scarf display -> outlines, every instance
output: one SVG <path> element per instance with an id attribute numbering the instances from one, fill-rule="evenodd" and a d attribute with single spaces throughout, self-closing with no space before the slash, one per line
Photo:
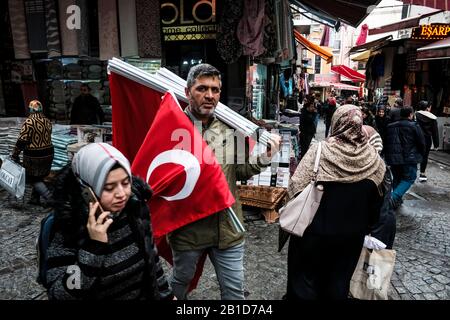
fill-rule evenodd
<path id="1" fill-rule="evenodd" d="M 60 29 L 60 34 L 61 38 L 62 54 L 66 56 L 78 56 L 78 42 L 77 29 L 69 29 L 67 23 L 73 21 L 67 13 L 68 7 L 75 4 L 73 0 L 58 0 L 59 15 Z"/>
<path id="2" fill-rule="evenodd" d="M 105 0 L 99 0 L 98 3 L 99 35 L 100 60 L 107 60 L 120 55 L 119 48 L 119 40 L 117 14 L 117 7 L 115 1 Z"/>
<path id="3" fill-rule="evenodd" d="M 11 29 L 15 56 L 15 59 L 29 59 L 30 55 L 28 43 L 28 36 L 26 26 L 25 12 L 23 0 L 8 0 Z"/>
<path id="4" fill-rule="evenodd" d="M 336 110 L 333 116 L 330 129 L 331 130 L 330 137 L 322 143 L 322 150 L 317 181 L 326 182 L 355 183 L 367 179 L 372 180 L 378 187 L 383 180 L 386 169 L 384 162 L 373 145 L 368 144 L 368 139 L 362 129 L 363 121 L 361 112 L 358 107 L 351 105 L 343 105 Z M 317 148 L 317 143 L 310 146 L 308 151 L 300 163 L 291 179 L 287 194 L 291 198 L 304 189 L 310 182 L 313 176 L 313 169 Z"/>
<path id="5" fill-rule="evenodd" d="M 45 8 L 46 30 L 46 36 L 48 55 L 49 58 L 54 57 L 61 56 L 61 45 L 59 37 L 59 31 L 57 15 L 56 6 L 56 0 L 45 0 Z"/>
<path id="6" fill-rule="evenodd" d="M 44 0 L 25 0 L 25 10 L 28 33 L 29 46 L 30 52 L 47 52 L 46 22 L 45 8 L 44 4 Z"/>
<path id="7" fill-rule="evenodd" d="M 142 58 L 161 58 L 162 55 L 160 21 L 160 3 L 156 0 L 136 0 L 136 16 L 137 24 L 138 46 L 139 56 Z"/>
<path id="8" fill-rule="evenodd" d="M 120 32 L 121 50 L 121 56 L 126 57 L 137 56 L 138 54 L 137 24 L 136 23 L 136 5 L 135 0 L 118 0 Z"/>

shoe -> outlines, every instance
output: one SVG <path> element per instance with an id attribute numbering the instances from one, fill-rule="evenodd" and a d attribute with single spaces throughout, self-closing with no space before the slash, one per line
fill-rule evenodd
<path id="1" fill-rule="evenodd" d="M 396 210 L 400 207 L 403 202 L 403 200 L 402 199 L 398 200 L 395 200 L 395 199 L 391 197 L 389 200 L 390 206 L 395 210 Z"/>
<path id="2" fill-rule="evenodd" d="M 421 173 L 419 177 L 419 181 L 422 182 L 426 182 L 427 180 L 427 179 L 426 175 Z"/>

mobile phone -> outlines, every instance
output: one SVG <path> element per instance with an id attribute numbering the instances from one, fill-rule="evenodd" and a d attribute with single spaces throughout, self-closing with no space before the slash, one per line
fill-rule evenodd
<path id="1" fill-rule="evenodd" d="M 97 211 L 96 209 L 95 216 L 96 218 L 104 212 L 104 211 L 97 197 L 91 187 L 89 186 L 83 185 L 82 188 L 81 194 L 83 198 L 88 206 L 89 208 L 89 204 L 90 202 L 95 203 L 97 202 L 98 204 Z"/>

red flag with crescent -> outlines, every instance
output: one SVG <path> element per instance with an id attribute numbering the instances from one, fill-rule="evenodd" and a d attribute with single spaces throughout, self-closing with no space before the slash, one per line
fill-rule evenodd
<path id="1" fill-rule="evenodd" d="M 133 162 L 132 172 L 149 183 L 154 193 L 150 201 L 151 217 L 154 235 L 157 238 L 188 224 L 230 207 L 235 201 L 219 163 L 195 126 L 181 109 L 176 98 L 171 92 L 167 92 L 162 99 L 158 112 Z"/>

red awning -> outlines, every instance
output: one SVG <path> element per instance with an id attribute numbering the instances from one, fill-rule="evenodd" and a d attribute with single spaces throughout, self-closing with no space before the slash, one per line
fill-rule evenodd
<path id="1" fill-rule="evenodd" d="M 403 3 L 407 4 L 411 4 L 429 7 L 440 9 L 448 11 L 450 10 L 450 0 L 402 0 Z"/>
<path id="2" fill-rule="evenodd" d="M 365 75 L 358 72 L 344 65 L 339 65 L 335 66 L 332 66 L 331 69 L 334 72 L 346 77 L 347 78 L 354 82 L 364 82 L 366 78 Z"/>

